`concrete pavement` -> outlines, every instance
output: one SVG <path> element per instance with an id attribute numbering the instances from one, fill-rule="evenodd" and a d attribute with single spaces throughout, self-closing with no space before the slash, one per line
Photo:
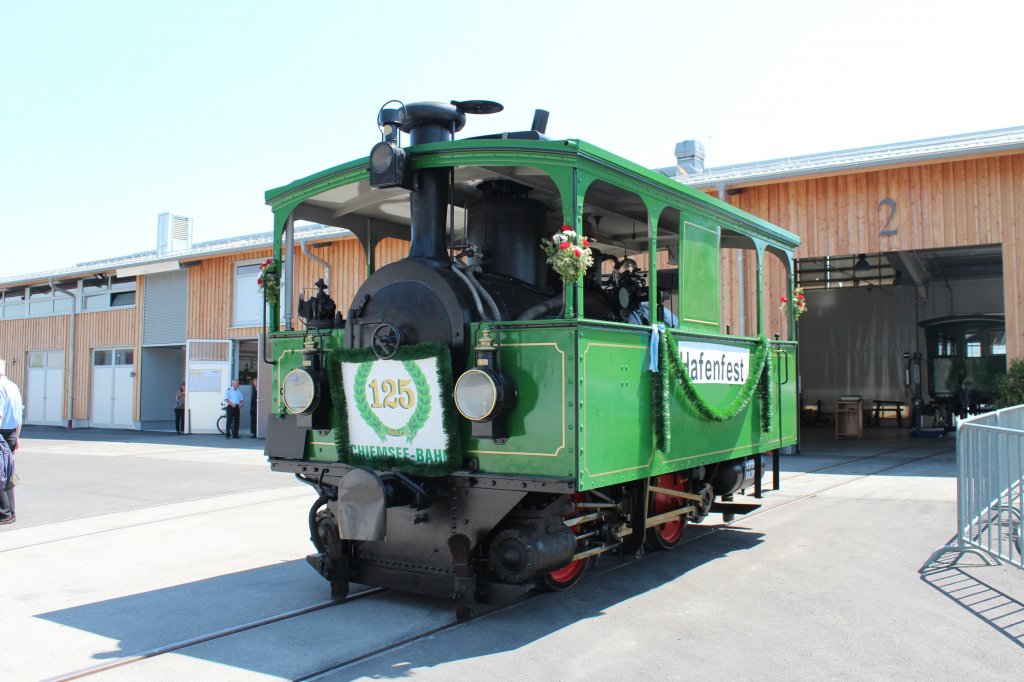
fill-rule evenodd
<path id="1" fill-rule="evenodd" d="M 766 511 L 722 527 L 717 516 L 689 529 L 685 546 L 638 561 L 603 557 L 593 574 L 567 593 L 544 595 L 321 675 L 321 679 L 416 677 L 426 679 L 709 679 L 1004 679 L 1024 668 L 1024 573 L 1007 567 L 937 566 L 923 577 L 917 572 L 934 548 L 948 540 L 955 527 L 953 441 L 911 441 L 883 428 L 871 440 L 836 443 L 825 430 L 808 434 L 802 456 L 784 459 L 783 491 L 767 498 Z M 292 478 L 269 472 L 258 442 L 201 436 L 29 429 L 20 454 L 19 523 L 0 529 L 0 579 L 5 637 L 0 658 L 0 680 L 42 680 L 327 600 L 327 585 L 302 559 L 310 549 L 305 519 L 313 492 Z M 98 679 L 297 679 L 452 622 L 450 605 L 444 601 L 386 592 L 102 672 Z"/>

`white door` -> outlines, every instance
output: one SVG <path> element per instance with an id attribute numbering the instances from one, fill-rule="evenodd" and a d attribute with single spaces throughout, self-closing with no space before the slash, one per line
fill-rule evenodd
<path id="1" fill-rule="evenodd" d="M 186 363 L 186 430 L 192 433 L 217 433 L 216 423 L 219 417 L 225 414 L 221 404 L 225 393 L 232 379 L 232 342 L 227 340 L 189 340 L 187 344 Z"/>
<path id="2" fill-rule="evenodd" d="M 26 422 L 32 424 L 63 424 L 63 419 L 64 393 L 63 394 L 64 351 L 34 351 L 29 353 L 28 385 L 26 395 Z"/>
<path id="3" fill-rule="evenodd" d="M 134 378 L 134 350 L 128 349 L 93 350 L 92 415 L 90 426 L 121 428 L 133 428 Z"/>

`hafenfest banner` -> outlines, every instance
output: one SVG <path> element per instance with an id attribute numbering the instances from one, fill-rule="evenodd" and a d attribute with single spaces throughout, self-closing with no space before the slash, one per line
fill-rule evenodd
<path id="1" fill-rule="evenodd" d="M 340 458 L 345 463 L 379 470 L 396 467 L 406 472 L 435 475 L 448 473 L 458 466 L 461 458 L 452 402 L 452 378 L 449 350 L 437 343 L 402 347 L 391 359 L 377 359 L 369 349 L 333 351 L 330 363 L 332 396 L 336 410 L 337 442 Z"/>

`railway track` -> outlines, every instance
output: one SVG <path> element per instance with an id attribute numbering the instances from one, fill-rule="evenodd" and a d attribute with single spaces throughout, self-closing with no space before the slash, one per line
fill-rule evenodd
<path id="1" fill-rule="evenodd" d="M 160 656 L 182 651 L 194 646 L 248 632 L 334 607 L 340 608 L 350 603 L 388 592 L 385 588 L 372 588 L 350 595 L 345 601 L 338 603 L 327 601 L 180 641 L 159 646 L 138 653 L 49 678 L 44 682 L 62 682 L 86 678 L 118 668 L 135 665 Z M 536 595 L 510 605 L 489 610 L 468 623 L 452 621 L 345 658 L 292 678 L 297 682 L 303 682 L 336 673 L 354 665 L 393 651 L 448 630 L 467 626 L 515 608 L 519 608 L 541 595 Z M 680 542 L 679 546 L 700 541 L 728 528 L 741 524 L 752 518 L 778 510 L 859 481 L 949 453 L 949 447 L 932 451 L 820 488 L 748 514 L 734 521 L 713 526 L 695 526 L 692 532 Z M 787 480 L 835 469 L 844 466 L 919 449 L 919 445 L 891 449 L 860 457 L 854 457 L 786 477 Z M 590 571 L 591 579 L 633 565 L 634 561 L 628 560 Z"/>
<path id="2" fill-rule="evenodd" d="M 63 682 L 80 679 L 125 666 L 139 663 L 148 659 L 182 650 L 194 646 L 295 618 L 332 607 L 349 603 L 388 591 L 384 588 L 372 588 L 350 595 L 342 602 L 327 601 L 282 613 L 184 640 L 157 647 L 135 654 L 49 678 L 43 682 Z"/>

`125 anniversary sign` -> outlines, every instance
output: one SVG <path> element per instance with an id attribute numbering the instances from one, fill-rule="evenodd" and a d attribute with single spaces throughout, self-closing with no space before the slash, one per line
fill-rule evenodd
<path id="1" fill-rule="evenodd" d="M 405 461 L 417 465 L 445 464 L 449 461 L 448 438 L 446 430 L 444 401 L 450 389 L 442 386 L 438 356 L 415 359 L 368 360 L 361 362 L 341 361 L 341 376 L 347 415 L 348 436 L 343 457 L 346 461 L 369 464 Z"/>

